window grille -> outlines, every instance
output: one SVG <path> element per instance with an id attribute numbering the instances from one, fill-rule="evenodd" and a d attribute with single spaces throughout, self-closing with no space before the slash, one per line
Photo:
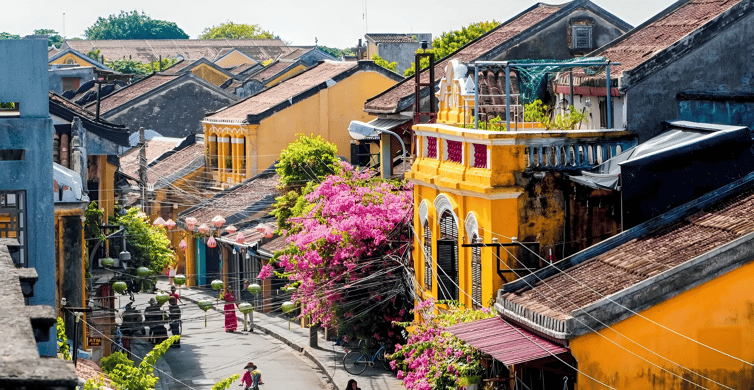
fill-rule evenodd
<path id="1" fill-rule="evenodd" d="M 430 158 L 437 158 L 437 138 L 435 137 L 428 137 L 426 138 L 427 146 L 427 157 Z"/>
<path id="2" fill-rule="evenodd" d="M 473 167 L 478 168 L 487 168 L 487 152 L 488 154 L 487 146 L 483 144 L 473 144 L 474 154 L 474 162 Z"/>
<path id="3" fill-rule="evenodd" d="M 481 247 L 472 247 L 471 267 L 472 281 L 472 308 L 479 308 L 483 306 L 481 288 Z M 471 242 L 479 242 L 479 237 L 475 234 Z"/>
<path id="4" fill-rule="evenodd" d="M 572 49 L 585 49 L 587 50 L 592 48 L 592 26 L 572 26 Z"/>
<path id="5" fill-rule="evenodd" d="M 424 265 L 425 263 L 424 270 L 424 280 L 425 288 L 430 291 L 432 290 L 433 273 L 432 250 L 432 235 L 428 221 L 424 223 Z"/>
<path id="6" fill-rule="evenodd" d="M 440 237 L 437 242 L 438 250 L 438 256 L 437 260 L 438 268 L 438 273 L 437 277 L 438 283 L 438 300 L 458 300 L 458 228 L 452 215 L 449 211 L 445 211 L 440 220 Z"/>
<path id="7" fill-rule="evenodd" d="M 459 163 L 463 163 L 463 151 L 462 142 L 458 141 L 454 141 L 448 140 L 446 144 L 447 146 L 447 160 L 453 162 Z"/>

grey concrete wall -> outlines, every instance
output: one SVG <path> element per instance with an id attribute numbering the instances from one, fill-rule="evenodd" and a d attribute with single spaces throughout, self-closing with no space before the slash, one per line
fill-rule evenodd
<path id="1" fill-rule="evenodd" d="M 658 70 L 648 77 L 640 81 L 627 91 L 626 107 L 627 115 L 627 129 L 638 134 L 640 143 L 659 133 L 662 129 L 662 121 L 675 119 L 680 116 L 677 94 L 682 91 L 714 91 L 751 92 L 754 88 L 754 68 L 752 64 L 754 49 L 754 14 L 750 14 L 723 31 L 717 33 L 707 42 L 666 67 Z"/>
<path id="2" fill-rule="evenodd" d="M 46 305 L 56 307 L 56 285 L 54 241 L 54 214 L 52 184 L 53 180 L 53 154 L 52 149 L 53 127 L 49 112 L 47 61 L 47 39 L 0 40 L 0 102 L 20 102 L 20 118 L 0 119 L 0 149 L 25 149 L 25 159 L 20 161 L 0 161 L 0 190 L 26 190 L 26 216 L 29 267 L 35 268 L 39 276 L 34 288 L 34 295 L 29 302 L 33 305 Z M 49 341 L 38 343 L 39 353 L 44 356 L 56 356 L 55 326 L 50 328 Z"/>
<path id="3" fill-rule="evenodd" d="M 80 84 L 81 85 L 87 81 L 95 79 L 94 68 L 89 66 L 88 68 L 66 69 L 51 69 L 48 71 L 49 77 L 49 90 L 58 94 L 62 94 L 64 91 L 63 89 L 62 78 L 66 77 L 79 78 L 81 79 Z"/>
<path id="4" fill-rule="evenodd" d="M 381 43 L 377 45 L 377 54 L 382 58 L 389 62 L 397 62 L 396 72 L 403 75 L 404 71 L 409 68 L 414 61 L 414 57 L 416 50 L 420 48 L 421 44 L 418 42 L 413 42 L 411 43 Z"/>
<path id="5" fill-rule="evenodd" d="M 705 100 L 683 100 L 679 102 L 679 119 L 697 122 L 747 126 L 751 129 L 754 129 L 754 102 Z"/>
<path id="6" fill-rule="evenodd" d="M 221 94 L 210 90 L 192 81 L 186 81 L 160 93 L 154 95 L 116 113 L 109 112 L 101 116 L 106 120 L 127 126 L 131 129 L 138 129 L 142 127 L 148 130 L 154 130 L 164 136 L 181 138 L 194 134 L 202 132 L 200 121 L 204 118 L 205 113 L 217 110 L 236 101 Z"/>

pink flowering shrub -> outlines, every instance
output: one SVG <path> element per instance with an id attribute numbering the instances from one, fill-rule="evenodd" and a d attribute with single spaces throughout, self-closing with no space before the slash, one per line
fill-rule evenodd
<path id="1" fill-rule="evenodd" d="M 410 323 L 412 330 L 405 344 L 395 346 L 396 351 L 389 356 L 391 367 L 398 370 L 399 376 L 406 388 L 410 390 L 449 389 L 463 388 L 470 378 L 480 376 L 485 371 L 480 363 L 481 352 L 463 342 L 443 328 L 459 323 L 470 322 L 495 316 L 489 309 L 477 310 L 460 308 L 456 305 L 451 305 L 449 309 L 435 309 L 433 300 L 418 302 L 414 310 L 422 315 L 423 321 Z"/>
<path id="2" fill-rule="evenodd" d="M 292 215 L 288 220 L 289 225 L 286 250 L 276 253 L 274 261 L 297 286 L 292 298 L 300 303 L 301 316 L 308 316 L 325 326 L 333 325 L 340 317 L 342 334 L 389 341 L 401 333 L 392 323 L 406 320 L 411 301 L 400 296 L 404 289 L 401 284 L 405 267 L 411 263 L 405 259 L 410 250 L 410 238 L 402 227 L 409 225 L 413 216 L 411 185 L 404 182 L 388 181 L 373 177 L 371 172 L 358 171 L 345 162 L 340 162 L 337 174 L 327 176 L 318 184 L 310 184 L 304 191 L 304 195 L 296 200 Z M 273 271 L 272 265 L 267 265 L 260 271 L 259 278 L 269 277 Z"/>

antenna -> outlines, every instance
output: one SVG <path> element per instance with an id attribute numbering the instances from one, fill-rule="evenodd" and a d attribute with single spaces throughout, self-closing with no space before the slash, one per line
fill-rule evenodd
<path id="1" fill-rule="evenodd" d="M 64 40 L 66 36 L 65 31 L 65 12 L 63 12 L 63 38 Z"/>
<path id="2" fill-rule="evenodd" d="M 368 7 L 367 0 L 364 0 L 364 16 L 366 33 L 369 33 L 368 26 L 368 17 L 367 13 Z"/>

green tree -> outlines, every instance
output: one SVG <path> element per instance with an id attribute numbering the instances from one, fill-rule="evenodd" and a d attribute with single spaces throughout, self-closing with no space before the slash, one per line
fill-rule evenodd
<path id="1" fill-rule="evenodd" d="M 107 62 L 107 66 L 116 71 L 121 73 L 128 74 L 144 75 L 160 71 L 159 61 L 157 61 L 145 64 L 135 60 L 127 59 L 120 59 L 113 61 Z M 161 69 L 164 70 L 168 68 L 177 62 L 177 59 L 169 58 L 171 59 L 166 58 L 162 60 L 162 65 Z"/>
<path id="2" fill-rule="evenodd" d="M 110 362 L 102 367 L 111 379 L 110 387 L 119 390 L 154 390 L 158 379 L 153 373 L 156 362 L 164 355 L 171 345 L 180 339 L 179 335 L 171 337 L 154 347 L 152 351 L 148 353 L 137 367 L 130 359 L 123 360 L 120 356 L 115 359 L 116 364 L 114 365 Z M 91 379 L 85 384 L 85 389 L 97 390 L 101 388 L 101 383 Z M 105 370 L 106 365 L 109 371 Z"/>
<path id="3" fill-rule="evenodd" d="M 86 54 L 88 57 L 93 59 L 97 61 L 100 61 L 101 51 L 100 49 L 95 49 L 88 51 Z"/>
<path id="4" fill-rule="evenodd" d="M 174 260 L 174 255 L 171 249 L 169 241 L 164 230 L 160 228 L 152 226 L 145 215 L 136 208 L 131 208 L 123 215 L 112 216 L 110 223 L 114 225 L 125 226 L 127 237 L 126 241 L 127 247 L 132 256 L 132 267 L 144 266 L 150 268 L 155 274 L 159 274 L 168 264 Z M 122 250 L 118 239 L 111 244 L 118 250 Z"/>
<path id="5" fill-rule="evenodd" d="M 234 382 L 240 378 L 240 374 L 234 374 L 229 377 L 224 379 L 217 383 L 212 387 L 212 390 L 225 390 L 229 388 L 233 383 Z"/>
<path id="6" fill-rule="evenodd" d="M 474 23 L 459 30 L 447 32 L 443 32 L 441 36 L 432 40 L 432 52 L 434 52 L 436 61 L 442 59 L 458 50 L 468 43 L 498 26 L 501 23 L 493 20 L 488 22 L 482 22 Z M 414 74 L 414 63 L 403 73 L 406 78 Z M 426 59 L 420 62 L 421 69 L 425 69 L 429 64 L 429 60 Z"/>
<path id="7" fill-rule="evenodd" d="M 189 37 L 186 33 L 173 22 L 158 20 L 154 20 L 142 12 L 141 15 L 136 10 L 129 12 L 121 11 L 119 15 L 113 14 L 106 18 L 99 17 L 95 23 L 84 31 L 87 39 L 93 40 L 110 39 L 188 39 Z"/>
<path id="8" fill-rule="evenodd" d="M 389 62 L 380 57 L 378 54 L 374 53 L 372 56 L 372 61 L 374 61 L 376 65 L 380 66 L 389 70 L 395 72 L 395 71 L 397 67 L 397 62 Z"/>
<path id="9" fill-rule="evenodd" d="M 576 110 L 572 104 L 564 115 L 558 114 L 552 120 L 552 111 L 548 106 L 543 104 L 541 100 L 537 99 L 531 103 L 525 105 L 524 120 L 530 122 L 538 122 L 542 124 L 546 130 L 556 129 L 561 130 L 574 130 L 576 125 L 584 121 L 589 122 L 584 112 L 580 112 Z"/>
<path id="10" fill-rule="evenodd" d="M 20 36 L 18 35 L 11 34 L 6 32 L 2 32 L 1 34 L 0 32 L 0 40 L 16 39 L 20 39 Z"/>
<path id="11" fill-rule="evenodd" d="M 258 24 L 236 24 L 230 21 L 216 26 L 205 28 L 199 38 L 200 39 L 274 39 L 275 37 L 273 33 L 262 29 Z"/>
<path id="12" fill-rule="evenodd" d="M 355 55 L 355 54 L 352 48 L 341 49 L 330 47 L 322 46 L 318 46 L 318 49 L 335 57 L 335 58 L 339 58 L 342 56 L 351 56 Z"/>
<path id="13" fill-rule="evenodd" d="M 48 38 L 48 46 L 54 46 L 59 48 L 63 42 L 63 38 L 59 35 L 57 31 L 50 29 L 38 29 L 34 30 L 34 35 L 46 35 Z"/>
<path id="14" fill-rule="evenodd" d="M 61 317 L 57 317 L 56 322 L 57 341 L 59 353 L 59 357 L 65 360 L 71 360 L 70 348 L 67 342 L 67 337 L 65 331 L 65 326 L 64 321 Z"/>

